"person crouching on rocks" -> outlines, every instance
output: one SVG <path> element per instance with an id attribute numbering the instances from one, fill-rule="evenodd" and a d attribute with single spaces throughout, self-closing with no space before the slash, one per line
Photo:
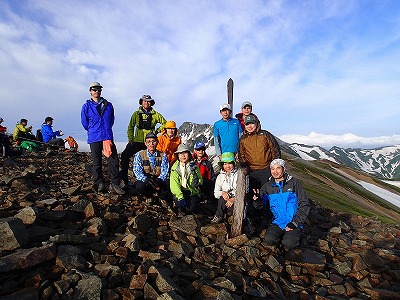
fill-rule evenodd
<path id="1" fill-rule="evenodd" d="M 235 157 L 234 153 L 226 152 L 221 155 L 221 160 L 219 163 L 221 169 L 220 173 L 217 177 L 215 184 L 214 192 L 214 196 L 218 199 L 217 210 L 214 216 L 210 223 L 218 223 L 222 221 L 225 215 L 228 210 L 232 213 L 235 199 L 237 179 L 238 174 L 235 162 Z"/>
<path id="2" fill-rule="evenodd" d="M 170 181 L 170 188 L 175 204 L 176 209 L 179 217 L 183 216 L 187 213 L 197 213 L 200 200 L 200 191 L 199 187 L 202 185 L 203 181 L 199 168 L 193 160 L 192 162 L 192 156 L 188 147 L 184 144 L 180 144 L 176 152 L 175 153 L 177 160 L 171 168 Z"/>
<path id="3" fill-rule="evenodd" d="M 272 178 L 262 186 L 261 191 L 255 191 L 254 203 L 257 207 L 259 205 L 258 201 L 262 201 L 265 206 L 269 206 L 273 216 L 272 223 L 267 229 L 265 237 L 265 242 L 269 245 L 275 245 L 281 240 L 284 247 L 288 250 L 300 246 L 300 242 L 303 228 L 303 224 L 308 216 L 310 209 L 310 204 L 306 194 L 302 186 L 298 180 L 286 173 L 285 166 L 285 161 L 282 159 L 275 159 L 270 163 L 270 167 Z"/>
<path id="4" fill-rule="evenodd" d="M 55 145 L 57 149 L 60 148 L 64 149 L 65 147 L 65 143 L 63 139 L 62 138 L 58 138 L 58 136 L 62 136 L 63 134 L 62 130 L 53 131 L 52 126 L 54 118 L 50 117 L 46 117 L 44 122 L 41 126 L 42 135 L 43 139 L 43 142 L 48 144 L 51 145 Z"/>
<path id="5" fill-rule="evenodd" d="M 135 183 L 136 190 L 142 195 L 146 197 L 152 197 L 153 193 L 157 192 L 160 198 L 164 198 L 164 195 L 169 191 L 166 182 L 169 166 L 168 159 L 166 154 L 156 149 L 158 142 L 157 136 L 154 133 L 150 132 L 145 137 L 145 143 L 146 149 L 140 151 L 135 154 L 133 164 L 133 171 L 137 180 Z"/>

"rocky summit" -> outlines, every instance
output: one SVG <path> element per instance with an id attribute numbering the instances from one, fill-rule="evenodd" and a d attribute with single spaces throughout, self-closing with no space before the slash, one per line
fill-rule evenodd
<path id="1" fill-rule="evenodd" d="M 301 249 L 285 251 L 279 247 L 269 247 L 263 241 L 266 226 L 258 222 L 254 232 L 231 238 L 229 234 L 229 223 L 209 224 L 214 211 L 205 204 L 201 214 L 177 218 L 165 202 L 157 198 L 145 199 L 132 192 L 122 196 L 110 193 L 98 194 L 92 189 L 90 153 L 65 153 L 50 157 L 30 156 L 1 161 L 0 198 L 0 299 L 227 299 L 400 299 L 400 225 L 383 224 L 374 219 L 368 219 L 327 210 L 314 203 L 306 225 Z"/>

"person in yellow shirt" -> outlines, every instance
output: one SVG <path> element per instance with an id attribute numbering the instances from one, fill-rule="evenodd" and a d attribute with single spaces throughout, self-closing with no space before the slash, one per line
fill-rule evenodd
<path id="1" fill-rule="evenodd" d="M 178 131 L 176 127 L 176 123 L 173 121 L 167 121 L 164 126 L 164 128 L 161 135 L 158 136 L 158 141 L 157 150 L 166 153 L 169 162 L 170 168 L 173 164 L 177 160 L 175 155 L 174 154 L 178 147 L 181 143 L 181 139 L 178 135 Z"/>

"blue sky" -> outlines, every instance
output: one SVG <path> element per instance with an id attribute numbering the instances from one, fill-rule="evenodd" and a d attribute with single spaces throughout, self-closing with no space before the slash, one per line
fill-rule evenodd
<path id="1" fill-rule="evenodd" d="M 212 124 L 220 118 L 218 106 L 226 101 L 226 82 L 231 77 L 234 81 L 234 112 L 239 112 L 242 101 L 250 101 L 264 128 L 287 142 L 297 142 L 329 148 L 334 145 L 345 147 L 372 147 L 400 144 L 400 1 L 340 1 L 157 1 L 4 1 L 0 2 L 0 115 L 5 120 L 3 124 L 11 129 L 20 118 L 27 118 L 34 129 L 39 128 L 46 116 L 54 117 L 54 127 L 79 140 L 86 140 L 86 133 L 80 125 L 80 108 L 89 95 L 88 88 L 90 82 L 99 81 L 104 87 L 103 96 L 113 103 L 116 113 L 114 132 L 116 142 L 125 142 L 127 126 L 131 115 L 138 107 L 138 99 L 144 94 L 150 94 L 156 101 L 155 109 L 179 125 L 186 121 Z"/>

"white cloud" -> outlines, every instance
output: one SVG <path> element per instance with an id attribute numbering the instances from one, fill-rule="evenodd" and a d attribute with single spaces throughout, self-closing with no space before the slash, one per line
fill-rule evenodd
<path id="1" fill-rule="evenodd" d="M 213 123 L 219 118 L 218 105 L 226 101 L 226 82 L 231 76 L 235 83 L 235 113 L 243 101 L 250 100 L 264 127 L 279 136 L 286 134 L 303 135 L 312 131 L 338 135 L 344 132 L 351 132 L 360 136 L 391 136 L 399 133 L 400 103 L 398 99 L 400 87 L 396 81 L 400 69 L 394 62 L 399 61 L 400 2 L 392 1 L 381 3 L 366 3 L 362 1 L 307 1 L 300 4 L 289 1 L 234 1 L 230 3 L 222 1 L 176 1 L 172 4 L 167 1 L 138 2 L 102 1 L 94 4 L 86 1 L 42 1 L 4 2 L 0 4 L 0 80 L 3 86 L 0 90 L 1 114 L 9 127 L 22 117 L 26 117 L 34 127 L 38 127 L 47 115 L 54 116 L 54 125 L 84 140 L 85 133 L 80 124 L 80 109 L 88 94 L 88 84 L 96 80 L 104 85 L 104 97 L 113 102 L 116 112 L 115 136 L 117 141 L 125 141 L 127 124 L 133 111 L 137 109 L 139 97 L 144 94 L 151 94 L 157 101 L 155 109 L 179 124 L 188 121 L 199 123 Z"/>
<path id="2" fill-rule="evenodd" d="M 374 148 L 393 145 L 400 145 L 400 135 L 385 136 L 371 137 L 365 137 L 359 136 L 349 133 L 341 135 L 329 135 L 312 132 L 307 135 L 286 134 L 278 136 L 279 139 L 288 143 L 298 143 L 308 145 L 317 145 L 326 148 L 328 151 L 331 147 L 336 146 L 346 148 Z"/>

